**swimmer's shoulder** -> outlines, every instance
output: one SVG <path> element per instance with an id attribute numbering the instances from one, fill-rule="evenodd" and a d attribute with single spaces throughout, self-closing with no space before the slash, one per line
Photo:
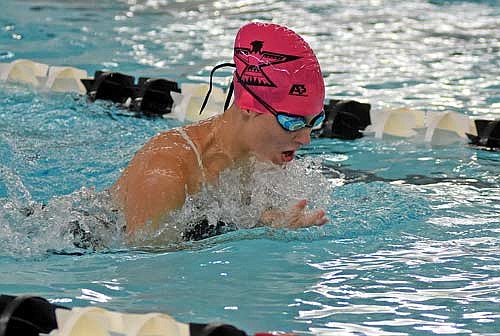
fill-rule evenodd
<path id="1" fill-rule="evenodd" d="M 192 136 L 197 132 L 189 126 L 188 127 L 172 129 L 157 135 L 150 139 L 136 155 L 132 161 L 132 165 L 137 165 L 143 170 L 159 169 L 173 172 L 177 175 L 181 175 L 185 178 L 190 179 L 191 175 L 199 175 L 199 166 L 196 152 L 193 150 L 193 146 L 198 148 L 196 136 Z"/>
<path id="2" fill-rule="evenodd" d="M 197 151 L 203 154 L 205 148 L 204 144 L 213 132 L 214 127 L 217 116 L 199 122 L 176 128 L 160 133 L 155 136 L 144 146 L 144 150 L 152 150 L 164 149 L 160 152 L 165 155 L 170 155 L 183 154 L 188 156 L 190 161 L 195 154 L 193 152 L 193 146 L 195 146 Z"/>
<path id="3" fill-rule="evenodd" d="M 172 129 L 167 131 L 160 133 L 152 137 L 140 150 L 137 154 L 144 157 L 160 157 L 172 159 L 173 158 L 178 159 L 183 157 L 187 153 L 192 149 L 187 142 L 183 137 L 178 129 Z"/>

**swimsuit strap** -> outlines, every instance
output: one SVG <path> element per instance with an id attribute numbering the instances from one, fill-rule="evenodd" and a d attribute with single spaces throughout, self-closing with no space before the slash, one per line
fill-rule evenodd
<path id="1" fill-rule="evenodd" d="M 206 178 L 205 171 L 202 160 L 201 155 L 197 148 L 193 142 L 187 134 L 183 128 L 179 128 L 180 129 L 177 129 L 178 133 L 183 137 L 193 150 L 196 156 L 199 167 L 201 171 L 202 177 L 202 188 L 206 190 Z"/>

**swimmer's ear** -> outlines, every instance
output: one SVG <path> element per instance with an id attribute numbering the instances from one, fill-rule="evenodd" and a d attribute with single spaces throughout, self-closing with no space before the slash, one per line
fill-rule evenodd
<path id="1" fill-rule="evenodd" d="M 260 115 L 261 115 L 261 113 L 257 113 L 248 109 L 247 109 L 243 110 L 243 111 L 246 117 L 250 118 L 254 118 Z"/>
<path id="2" fill-rule="evenodd" d="M 244 119 L 247 120 L 251 119 L 254 115 L 256 115 L 257 114 L 251 111 L 252 110 L 244 109 L 240 109 L 241 113 L 242 114 Z"/>

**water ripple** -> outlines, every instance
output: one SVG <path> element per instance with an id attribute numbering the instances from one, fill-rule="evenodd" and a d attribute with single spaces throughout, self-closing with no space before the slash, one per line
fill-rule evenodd
<path id="1" fill-rule="evenodd" d="M 407 245 L 402 249 L 383 249 L 370 254 L 358 254 L 310 264 L 310 266 L 322 271 L 321 280 L 307 292 L 307 296 L 316 300 L 295 299 L 300 304 L 299 319 L 324 321 L 324 325 L 353 334 L 362 324 L 365 333 L 376 335 L 380 330 L 370 328 L 364 329 L 364 326 L 384 326 L 386 331 L 394 327 L 410 326 L 415 330 L 432 330 L 438 333 L 450 333 L 471 332 L 466 326 L 471 319 L 476 323 L 498 323 L 499 317 L 497 307 L 500 302 L 500 279 L 497 266 L 500 261 L 498 254 L 499 238 L 486 237 L 482 238 L 445 241 L 421 241 Z M 358 324 L 352 325 L 343 323 L 355 319 Z M 409 315 L 413 318 L 400 318 Z M 456 322 L 445 322 L 450 319 Z"/>
<path id="2" fill-rule="evenodd" d="M 107 188 L 140 145 L 157 132 L 179 125 L 173 121 L 124 118 L 117 107 L 101 102 L 91 104 L 74 95 L 41 93 L 21 84 L 0 83 L 0 231 L 1 293 L 36 293 L 57 302 L 87 305 L 92 302 L 110 308 L 148 311 L 169 309 L 185 321 L 227 321 L 254 333 L 271 328 L 323 335 L 399 335 L 433 333 L 485 335 L 498 332 L 500 293 L 499 211 L 500 161 L 498 154 L 467 147 L 464 139 L 447 146 L 428 145 L 415 139 L 362 139 L 351 142 L 318 138 L 299 155 L 323 160 L 323 178 L 303 184 L 304 170 L 293 171 L 286 192 L 317 196 L 318 207 L 327 202 L 331 223 L 323 227 L 300 231 L 243 230 L 186 251 L 169 253 L 155 249 L 111 254 L 97 253 L 80 256 L 45 255 L 47 248 L 70 247 L 72 241 L 60 239 L 47 223 L 66 219 L 65 205 L 48 207 L 54 211 L 42 211 L 43 204 L 86 186 Z M 372 110 L 405 106 L 426 111 L 454 111 L 479 118 L 500 118 L 500 8 L 497 1 L 310 0 L 208 1 L 139 0 L 69 1 L 5 0 L 0 15 L 0 60 L 5 63 L 22 57 L 54 65 L 71 65 L 89 70 L 113 70 L 140 76 L 165 77 L 182 82 L 207 81 L 213 65 L 231 60 L 234 35 L 242 24 L 255 20 L 285 24 L 300 33 L 317 53 L 325 78 L 327 98 L 355 99 L 372 104 Z M 230 71 L 217 72 L 215 84 L 226 86 Z M 25 216 L 32 209 L 36 216 Z"/>

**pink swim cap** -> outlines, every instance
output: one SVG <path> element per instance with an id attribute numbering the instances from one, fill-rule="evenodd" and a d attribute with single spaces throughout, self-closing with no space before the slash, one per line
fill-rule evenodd
<path id="1" fill-rule="evenodd" d="M 235 39 L 233 59 L 236 65 L 236 70 L 234 74 L 234 87 L 235 101 L 238 107 L 262 113 L 270 113 L 270 109 L 295 115 L 306 116 L 317 115 L 323 108 L 325 91 L 323 78 L 317 58 L 308 44 L 298 35 L 288 28 L 274 24 L 266 23 L 251 23 L 241 27 Z"/>

